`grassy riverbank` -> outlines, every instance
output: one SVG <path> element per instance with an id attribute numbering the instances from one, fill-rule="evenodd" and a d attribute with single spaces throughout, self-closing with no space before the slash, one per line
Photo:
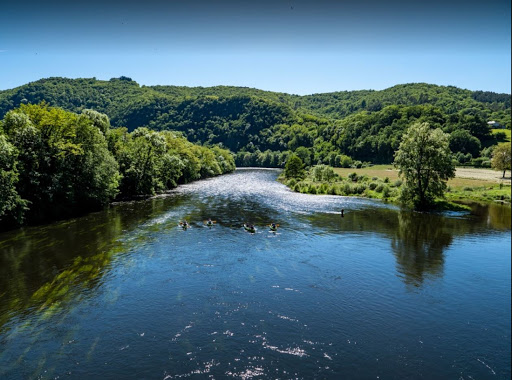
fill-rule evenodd
<path id="1" fill-rule="evenodd" d="M 301 180 L 280 178 L 281 182 L 285 184 L 294 191 L 311 194 L 324 194 L 348 196 L 357 196 L 381 199 L 397 204 L 402 182 L 398 175 L 398 171 L 394 169 L 392 165 L 376 165 L 370 167 L 358 169 L 346 168 L 333 168 L 334 175 L 327 179 L 314 174 L 314 170 L 309 173 L 305 179 Z M 511 198 L 511 184 L 510 177 L 503 180 L 499 178 L 499 173 L 488 169 L 458 168 L 456 177 L 448 181 L 448 190 L 445 194 L 446 200 L 439 200 L 439 208 L 459 209 L 461 206 L 455 203 L 471 201 L 482 202 L 498 202 L 510 204 Z"/>

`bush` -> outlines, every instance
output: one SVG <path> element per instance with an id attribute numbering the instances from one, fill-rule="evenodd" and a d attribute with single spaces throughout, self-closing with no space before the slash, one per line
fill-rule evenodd
<path id="1" fill-rule="evenodd" d="M 390 181 L 389 177 L 385 177 L 384 182 L 385 183 L 389 183 Z"/>
<path id="2" fill-rule="evenodd" d="M 357 182 L 358 178 L 358 177 L 357 173 L 353 172 L 349 174 L 348 177 L 348 178 L 354 182 Z"/>
<path id="3" fill-rule="evenodd" d="M 341 155 L 340 158 L 339 162 L 339 166 L 343 168 L 350 168 L 353 162 L 352 158 L 349 158 L 351 157 L 345 155 Z M 336 160 L 338 157 L 337 155 Z"/>
<path id="4" fill-rule="evenodd" d="M 297 192 L 301 192 L 301 187 L 299 183 L 298 183 L 294 185 L 293 190 L 293 191 Z"/>
<path id="5" fill-rule="evenodd" d="M 363 184 L 357 184 L 353 189 L 353 193 L 357 194 L 361 194 L 366 190 L 366 186 Z"/>
<path id="6" fill-rule="evenodd" d="M 402 185 L 402 181 L 399 179 L 395 181 L 393 185 L 395 187 L 400 187 Z"/>
<path id="7" fill-rule="evenodd" d="M 352 194 L 352 188 L 350 184 L 349 183 L 345 183 L 344 188 L 343 186 L 343 191 L 345 195 L 349 195 Z"/>
<path id="8" fill-rule="evenodd" d="M 383 197 L 384 198 L 388 198 L 390 194 L 390 192 L 391 192 L 389 187 L 387 186 L 385 186 L 382 191 Z"/>
<path id="9" fill-rule="evenodd" d="M 376 192 L 381 193 L 383 191 L 384 187 L 384 185 L 383 184 L 379 184 L 375 189 Z"/>
<path id="10" fill-rule="evenodd" d="M 293 178 L 291 179 L 287 182 L 287 185 L 290 187 L 294 187 L 296 185 L 297 181 Z"/>
<path id="11" fill-rule="evenodd" d="M 374 181 L 377 181 L 378 179 L 378 177 L 372 177 L 373 182 Z"/>
<path id="12" fill-rule="evenodd" d="M 354 161 L 352 165 L 352 168 L 362 168 L 363 163 L 361 161 L 357 160 L 358 161 Z"/>
<path id="13" fill-rule="evenodd" d="M 484 157 L 479 157 L 472 160 L 471 159 L 471 164 L 475 167 L 483 167 L 490 168 L 491 166 L 491 161 L 488 159 Z"/>
<path id="14" fill-rule="evenodd" d="M 500 132 L 502 131 L 494 133 L 494 137 L 499 141 L 505 141 L 507 136 L 505 132 Z"/>
<path id="15" fill-rule="evenodd" d="M 369 189 L 371 190 L 375 190 L 378 185 L 378 183 L 372 182 L 369 184 Z"/>
<path id="16" fill-rule="evenodd" d="M 311 184 L 309 187 L 308 192 L 310 194 L 317 194 L 317 187 L 315 185 Z"/>

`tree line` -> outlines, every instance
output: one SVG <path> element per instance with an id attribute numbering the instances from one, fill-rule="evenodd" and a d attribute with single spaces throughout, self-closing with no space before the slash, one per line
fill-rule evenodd
<path id="1" fill-rule="evenodd" d="M 193 180 L 219 175 L 235 169 L 234 157 L 228 150 L 215 146 L 209 147 L 193 144 L 177 132 L 169 131 L 155 131 L 142 126 L 130 132 L 126 127 L 112 128 L 108 116 L 93 110 L 85 109 L 79 114 L 71 112 L 42 103 L 38 105 L 24 105 L 8 112 L 0 123 L 0 227 L 40 222 L 69 216 L 82 212 L 100 208 L 111 201 L 155 194 Z"/>
<path id="2" fill-rule="evenodd" d="M 300 96 L 241 87 L 223 86 L 210 87 L 142 86 L 126 76 L 109 80 L 50 78 L 34 82 L 12 90 L 0 91 L 0 116 L 21 104 L 37 103 L 43 100 L 72 112 L 80 113 L 85 109 L 93 109 L 108 115 L 113 126 L 124 126 L 131 132 L 142 125 L 156 131 L 177 130 L 191 142 L 210 145 L 215 144 L 237 153 L 236 160 L 239 166 L 282 166 L 291 153 L 295 153 L 308 165 L 326 164 L 332 166 L 360 166 L 366 163 L 391 163 L 401 137 L 409 124 L 416 122 L 426 122 L 450 135 L 449 144 L 459 165 L 490 166 L 493 148 L 504 138 L 490 133 L 486 122 L 493 119 L 510 128 L 510 95 L 460 89 L 452 86 L 439 86 L 420 83 L 399 85 L 380 91 L 348 91 Z"/>

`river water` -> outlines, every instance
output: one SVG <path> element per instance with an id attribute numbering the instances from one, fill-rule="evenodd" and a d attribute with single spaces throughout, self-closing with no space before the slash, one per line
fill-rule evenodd
<path id="1" fill-rule="evenodd" d="M 183 186 L 168 195 L 144 201 L 119 204 L 107 210 L 71 220 L 0 234 L 0 379 L 174 379 L 178 378 L 369 379 L 509 379 L 511 374 L 511 208 L 498 205 L 476 208 L 471 212 L 436 214 L 410 213 L 378 201 L 357 198 L 296 194 L 275 181 L 278 171 L 246 168 L 235 173 Z M 252 235 L 241 227 L 245 221 L 255 224 L 258 231 Z M 277 234 L 267 230 L 270 221 L 280 224 Z M 182 230 L 178 222 L 187 219 L 192 227 Z M 217 222 L 210 228 L 203 224 L 209 216 Z"/>

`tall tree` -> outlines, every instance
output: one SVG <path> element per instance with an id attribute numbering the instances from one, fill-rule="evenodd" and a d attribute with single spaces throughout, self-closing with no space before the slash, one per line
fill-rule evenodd
<path id="1" fill-rule="evenodd" d="M 285 177 L 290 178 L 303 178 L 305 174 L 304 166 L 303 162 L 300 157 L 294 154 L 292 154 L 288 159 L 286 163 L 284 173 Z"/>
<path id="2" fill-rule="evenodd" d="M 4 135 L 2 135 L 0 129 L 0 223 L 4 221 L 9 221 L 9 219 L 13 219 L 17 222 L 21 222 L 23 218 L 23 212 L 26 206 L 26 201 L 22 200 L 16 189 L 16 185 L 18 181 L 18 175 L 16 167 L 17 152 L 13 145 L 8 142 Z"/>
<path id="3" fill-rule="evenodd" d="M 493 152 L 493 156 L 491 161 L 491 165 L 494 169 L 503 171 L 503 175 L 502 178 L 504 178 L 507 170 L 511 170 L 511 143 L 504 143 L 506 144 L 501 144 L 496 147 Z"/>
<path id="4" fill-rule="evenodd" d="M 444 133 L 439 129 L 431 130 L 429 123 L 414 123 L 403 136 L 398 150 L 395 154 L 395 165 L 399 170 L 399 174 L 405 181 L 401 195 L 403 202 L 412 203 L 416 210 L 426 210 L 432 207 L 436 197 L 442 197 L 446 188 L 446 181 L 455 176 L 455 168 L 452 161 L 452 154 L 449 147 L 449 135 Z"/>

